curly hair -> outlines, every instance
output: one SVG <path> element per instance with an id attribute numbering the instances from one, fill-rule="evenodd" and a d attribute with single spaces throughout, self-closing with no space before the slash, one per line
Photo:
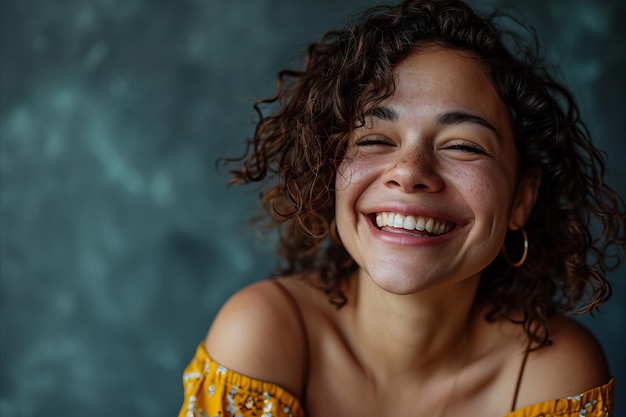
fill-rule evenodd
<path id="1" fill-rule="evenodd" d="M 364 109 L 381 102 L 395 93 L 393 68 L 418 46 L 437 45 L 470 53 L 483 65 L 500 97 L 508 108 L 523 174 L 539 173 L 542 179 L 537 202 L 525 227 L 531 241 L 527 263 L 514 269 L 499 255 L 482 273 L 477 299 L 490 307 L 487 317 L 491 321 L 522 311 L 524 316 L 519 322 L 530 337 L 542 346 L 549 343 L 548 320 L 553 314 L 591 312 L 611 296 L 611 287 L 605 277 L 607 271 L 617 267 L 624 257 L 625 229 L 624 203 L 620 196 L 603 181 L 605 167 L 602 154 L 594 147 L 571 94 L 550 73 L 551 69 L 541 54 L 535 31 L 502 11 L 483 17 L 460 0 L 408 0 L 396 6 L 376 6 L 364 12 L 356 24 L 326 34 L 307 48 L 303 70 L 285 69 L 279 73 L 276 95 L 254 103 L 260 119 L 243 158 L 226 160 L 239 163 L 241 168 L 234 170 L 230 183 L 260 183 L 263 187 L 260 196 L 262 208 L 279 234 L 278 250 L 280 274 L 316 274 L 323 289 L 333 303 L 340 308 L 346 301 L 342 286 L 358 267 L 333 233 L 335 209 L 334 183 L 338 165 L 344 157 L 347 141 L 354 127 L 364 122 Z M 523 29 L 517 32 L 498 24 L 501 20 Z M 507 248 L 514 246 L 507 237 Z"/>

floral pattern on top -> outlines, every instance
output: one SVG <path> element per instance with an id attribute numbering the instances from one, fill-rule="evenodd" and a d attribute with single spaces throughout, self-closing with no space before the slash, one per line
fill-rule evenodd
<path id="1" fill-rule="evenodd" d="M 201 344 L 197 349 L 194 357 L 188 365 L 183 374 L 183 382 L 185 393 L 185 399 L 178 416 L 183 417 L 305 417 L 297 398 L 284 389 L 272 383 L 257 380 L 232 371 L 212 360 Z"/>
<path id="2" fill-rule="evenodd" d="M 615 379 L 613 377 L 607 384 L 588 390 L 581 394 L 564 398 L 524 407 L 514 411 L 503 417 L 612 417 L 614 400 Z"/>
<path id="3" fill-rule="evenodd" d="M 284 389 L 274 384 L 254 379 L 228 369 L 212 360 L 201 343 L 194 357 L 188 365 L 183 374 L 183 383 L 185 392 L 183 405 L 177 417 L 305 417 L 304 412 L 297 398 Z M 612 417 L 615 379 L 611 379 L 607 384 L 589 390 L 581 394 L 520 408 L 503 417 Z"/>

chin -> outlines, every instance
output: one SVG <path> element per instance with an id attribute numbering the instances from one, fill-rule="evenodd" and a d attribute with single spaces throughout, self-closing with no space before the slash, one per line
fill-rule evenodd
<path id="1" fill-rule="evenodd" d="M 415 269 L 408 270 L 400 268 L 391 268 L 383 266 L 378 268 L 371 268 L 362 274 L 362 279 L 366 279 L 370 280 L 379 288 L 387 292 L 398 295 L 408 295 L 450 286 L 456 286 L 463 287 L 465 284 L 472 285 L 480 278 L 480 273 L 469 274 L 465 279 L 461 276 L 449 273 L 439 273 L 433 268 L 415 270 Z"/>
<path id="2" fill-rule="evenodd" d="M 390 293 L 398 295 L 407 295 L 412 294 L 439 286 L 441 283 L 436 281 L 436 280 L 425 278 L 423 274 L 409 273 L 390 273 L 386 271 L 382 273 L 365 274 L 364 279 L 370 279 L 380 288 Z"/>

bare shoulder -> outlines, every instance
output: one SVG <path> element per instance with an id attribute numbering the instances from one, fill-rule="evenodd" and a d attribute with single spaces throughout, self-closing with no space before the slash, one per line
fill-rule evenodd
<path id="1" fill-rule="evenodd" d="M 587 390 L 607 383 L 610 378 L 609 367 L 604 353 L 599 343 L 592 333 L 580 323 L 570 318 L 556 317 L 550 321 L 552 345 L 533 351 L 529 354 L 520 389 L 518 406 L 528 405 L 547 400 L 561 398 L 581 393 Z"/>
<path id="2" fill-rule="evenodd" d="M 235 293 L 223 306 L 213 322 L 204 343 L 207 351 L 214 360 L 229 369 L 256 379 L 277 384 L 300 398 L 304 366 L 306 342 L 296 308 L 288 293 L 274 280 L 266 280 L 251 285 Z"/>

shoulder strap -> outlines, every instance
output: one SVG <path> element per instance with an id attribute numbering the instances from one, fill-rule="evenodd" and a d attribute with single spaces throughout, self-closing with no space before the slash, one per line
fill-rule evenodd
<path id="1" fill-rule="evenodd" d="M 301 404 L 304 409 L 310 372 L 310 355 L 309 340 L 304 318 L 296 300 L 290 291 L 279 280 L 274 278 L 269 280 L 274 283 L 275 283 L 277 288 L 282 292 L 290 306 L 294 315 L 298 322 L 300 329 L 304 352 L 303 367 L 303 375 L 301 393 Z"/>
<path id="2" fill-rule="evenodd" d="M 516 385 L 512 402 L 511 411 L 512 413 L 516 408 L 516 406 L 520 388 L 523 375 L 529 354 L 531 350 L 532 340 L 530 337 L 529 341 L 525 351 L 519 372 Z"/>

